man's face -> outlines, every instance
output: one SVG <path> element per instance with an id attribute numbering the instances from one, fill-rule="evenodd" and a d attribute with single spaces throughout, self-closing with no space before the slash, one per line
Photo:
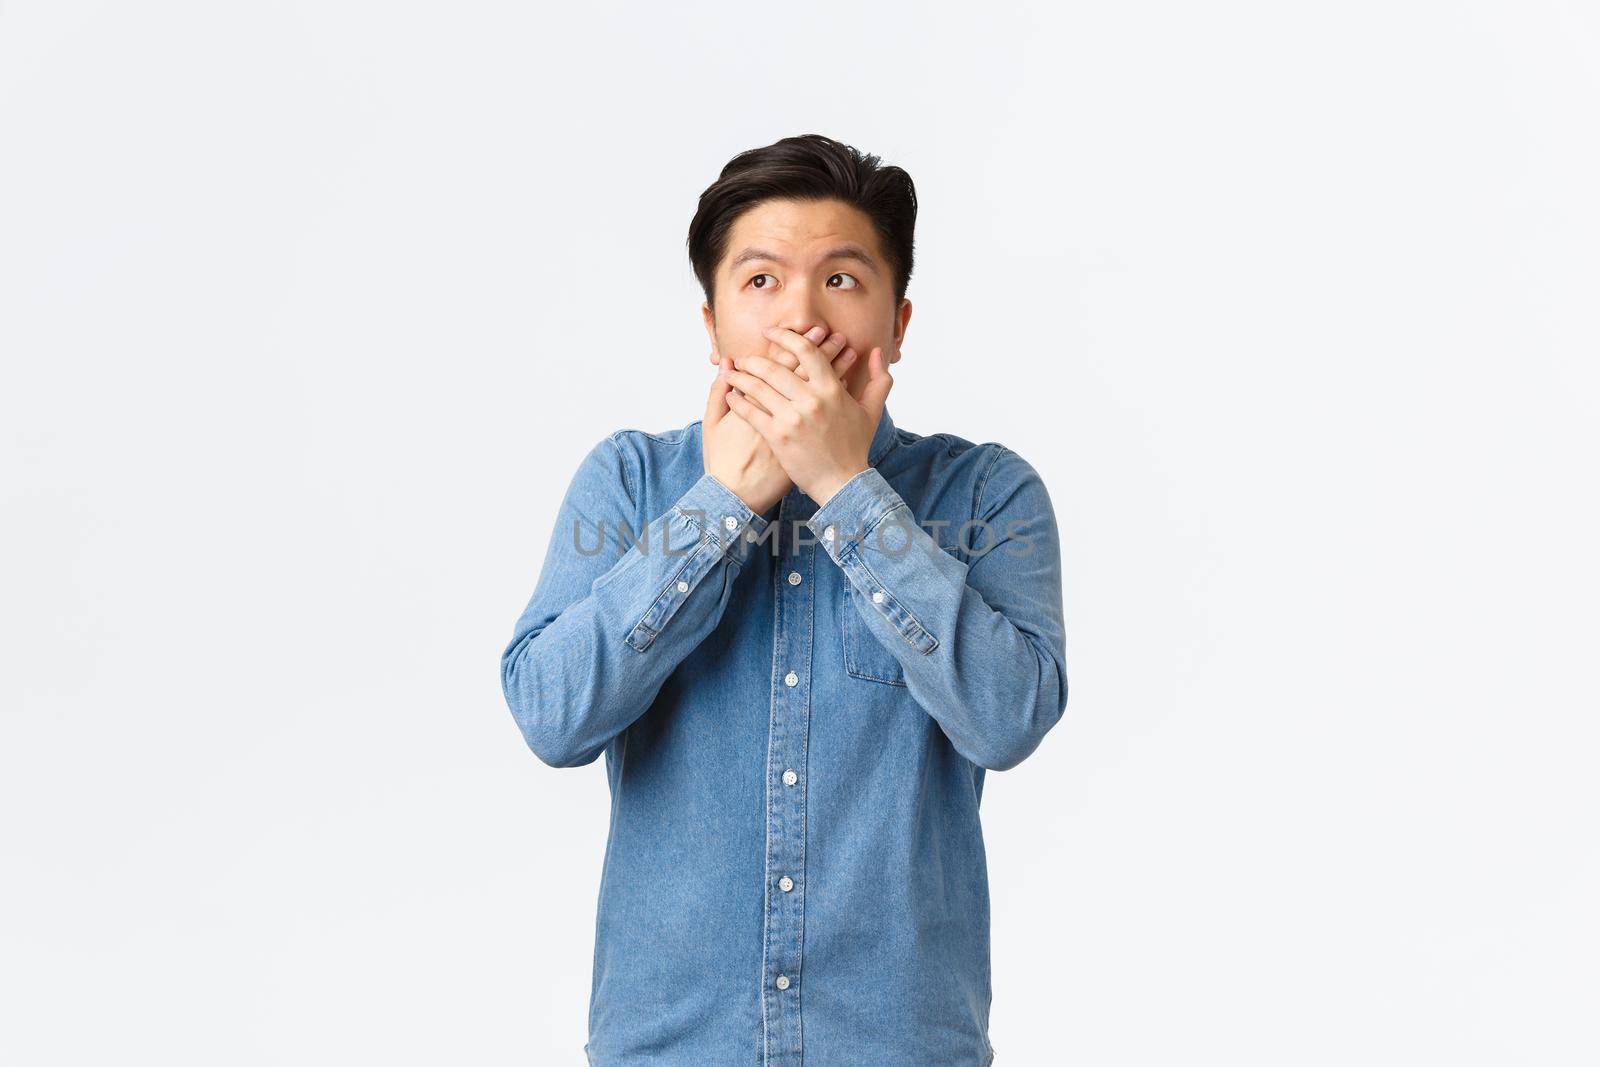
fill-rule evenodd
<path id="1" fill-rule="evenodd" d="M 720 356 L 772 355 L 762 329 L 775 325 L 803 334 L 814 325 L 842 333 L 859 357 L 843 378 L 848 387 L 866 381 L 868 356 L 874 346 L 882 346 L 885 361 L 896 363 L 912 309 L 908 298 L 895 306 L 894 279 L 868 215 L 853 206 L 837 200 L 809 201 L 774 199 L 758 203 L 736 219 L 715 282 L 715 308 L 702 303 L 703 318 L 713 346 L 709 359 L 715 365 Z"/>

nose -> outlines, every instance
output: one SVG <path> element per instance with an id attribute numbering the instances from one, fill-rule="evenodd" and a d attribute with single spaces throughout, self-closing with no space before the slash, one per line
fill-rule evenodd
<path id="1" fill-rule="evenodd" d="M 803 335 L 815 326 L 823 326 L 825 338 L 832 331 L 818 307 L 813 293 L 803 286 L 788 289 L 789 301 L 780 314 L 777 325 Z"/>

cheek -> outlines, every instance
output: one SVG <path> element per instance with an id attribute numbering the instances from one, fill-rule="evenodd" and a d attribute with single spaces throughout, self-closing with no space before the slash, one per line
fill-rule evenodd
<path id="1" fill-rule="evenodd" d="M 716 343 L 719 351 L 724 355 L 736 358 L 746 355 L 765 352 L 766 340 L 760 333 L 766 324 L 747 321 L 723 311 L 718 318 L 715 328 Z"/>
<path id="2" fill-rule="evenodd" d="M 771 325 L 766 314 L 751 309 L 735 308 L 719 323 L 719 333 L 725 351 L 731 354 L 766 354 L 769 342 L 762 332 Z"/>
<path id="3" fill-rule="evenodd" d="M 864 354 L 875 346 L 888 347 L 893 334 L 893 321 L 884 317 L 876 309 L 856 308 L 857 313 L 841 316 L 838 322 L 834 323 L 834 327 L 844 333 L 851 345 Z"/>

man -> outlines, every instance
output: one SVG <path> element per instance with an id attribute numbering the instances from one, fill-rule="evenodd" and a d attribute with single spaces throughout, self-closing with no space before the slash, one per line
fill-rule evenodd
<path id="1" fill-rule="evenodd" d="M 503 693 L 529 747 L 551 767 L 585 766 L 604 752 L 613 812 L 600 888 L 586 1055 L 590 1064 L 981 1067 L 991 1063 L 989 900 L 979 805 L 986 771 L 1016 766 L 1060 718 L 1067 699 L 1058 531 L 1049 497 L 1035 469 L 1005 446 L 899 429 L 884 406 L 909 320 L 915 192 L 909 175 L 826 137 L 794 136 L 736 156 L 702 195 L 687 239 L 717 371 L 702 419 L 661 433 L 619 428 L 589 450 L 566 493 L 537 586 L 501 658 Z"/>

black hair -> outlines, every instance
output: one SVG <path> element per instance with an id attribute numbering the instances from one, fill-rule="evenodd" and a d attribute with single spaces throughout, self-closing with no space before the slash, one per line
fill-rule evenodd
<path id="1" fill-rule="evenodd" d="M 841 200 L 861 210 L 870 218 L 895 281 L 895 306 L 903 302 L 913 267 L 913 239 L 917 208 L 914 184 L 907 171 L 818 133 L 781 138 L 773 144 L 740 152 L 724 166 L 718 178 L 701 195 L 687 237 L 689 259 L 709 305 L 714 306 L 715 272 L 724 255 L 735 220 L 757 204 L 768 199 Z"/>

